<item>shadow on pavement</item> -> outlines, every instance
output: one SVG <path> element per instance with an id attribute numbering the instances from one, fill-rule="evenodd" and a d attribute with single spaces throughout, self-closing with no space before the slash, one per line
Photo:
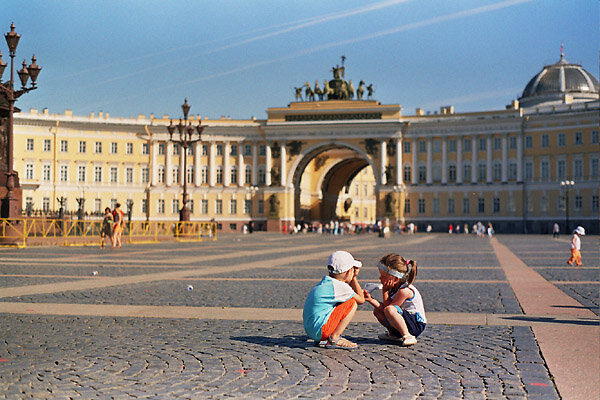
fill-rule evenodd
<path id="1" fill-rule="evenodd" d="M 511 317 L 500 317 L 501 319 L 508 320 L 524 321 L 531 322 L 544 323 L 567 324 L 574 325 L 595 326 L 600 324 L 600 320 L 588 319 L 562 319 L 550 317 L 539 317 L 517 316 Z"/>

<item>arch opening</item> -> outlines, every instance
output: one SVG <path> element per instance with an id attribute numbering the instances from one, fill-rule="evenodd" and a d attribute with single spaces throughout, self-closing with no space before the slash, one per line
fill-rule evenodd
<path id="1" fill-rule="evenodd" d="M 346 222 L 364 224 L 374 222 L 376 210 L 376 181 L 371 162 L 364 154 L 349 146 L 337 143 L 331 143 L 313 149 L 304 154 L 296 168 L 293 176 L 294 192 L 294 213 L 296 222 L 325 223 L 336 220 Z"/>

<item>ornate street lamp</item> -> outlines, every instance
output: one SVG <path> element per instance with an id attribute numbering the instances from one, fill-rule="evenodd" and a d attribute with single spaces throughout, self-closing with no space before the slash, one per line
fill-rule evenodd
<path id="1" fill-rule="evenodd" d="M 0 182 L 6 186 L 7 195 L 2 199 L 1 218 L 16 218 L 20 216 L 20 207 L 19 202 L 14 193 L 14 189 L 19 187 L 18 173 L 13 170 L 13 116 L 15 109 L 14 105 L 16 101 L 21 95 L 37 88 L 36 81 L 41 68 L 36 62 L 35 54 L 32 58 L 32 62 L 28 67 L 26 61 L 23 61 L 22 68 L 17 73 L 21 82 L 21 90 L 15 90 L 14 85 L 14 60 L 17 47 L 20 39 L 20 35 L 16 33 L 14 23 L 12 23 L 9 32 L 4 35 L 9 49 L 10 60 L 10 79 L 2 84 L 1 78 L 7 65 L 2 59 L 2 54 L 0 51 L 0 117 L 5 118 L 5 113 L 8 113 L 7 117 L 8 119 L 6 137 L 6 177 L 4 181 L 0 176 Z M 29 79 L 31 79 L 31 87 L 26 87 Z"/>
<path id="2" fill-rule="evenodd" d="M 183 195 L 183 205 L 180 211 L 180 222 L 186 222 L 190 221 L 190 211 L 187 205 L 188 201 L 187 184 L 187 151 L 188 147 L 197 142 L 201 141 L 202 137 L 202 132 L 205 127 L 201 125 L 201 120 L 199 120 L 197 126 L 192 126 L 191 122 L 188 123 L 188 114 L 191 107 L 187 102 L 187 98 L 182 106 L 181 106 L 184 116 L 183 122 L 180 118 L 178 125 L 173 125 L 172 119 L 167 129 L 169 133 L 169 141 L 179 144 L 183 149 L 184 164 Z M 173 137 L 176 129 L 179 134 L 179 137 Z"/>
<path id="3" fill-rule="evenodd" d="M 566 219 L 565 223 L 566 227 L 566 231 L 567 235 L 570 232 L 569 227 L 569 193 L 572 188 L 575 184 L 575 182 L 571 180 L 567 180 L 565 181 L 561 181 L 560 186 L 561 184 L 561 188 L 564 188 L 565 192 L 565 211 Z"/>

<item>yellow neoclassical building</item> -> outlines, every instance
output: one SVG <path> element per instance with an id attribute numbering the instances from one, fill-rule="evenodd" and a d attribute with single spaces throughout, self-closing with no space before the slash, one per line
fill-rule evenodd
<path id="1" fill-rule="evenodd" d="M 171 116 L 116 118 L 103 113 L 81 116 L 33 110 L 15 115 L 15 170 L 19 173 L 23 194 L 23 213 L 39 213 L 57 210 L 62 197 L 66 211 L 75 212 L 82 205 L 88 216 L 120 202 L 127 212 L 129 202 L 132 220 L 177 221 L 182 197 L 182 182 L 187 181 L 192 221 L 216 220 L 222 230 L 239 231 L 251 221 L 255 229 L 281 230 L 291 224 L 339 220 L 368 225 L 382 219 L 394 224 L 414 223 L 421 229 L 430 224 L 436 230 L 447 230 L 447 226 L 491 222 L 497 232 L 547 232 L 555 222 L 573 229 L 577 223 L 593 234 L 599 231 L 600 158 L 598 81 L 579 65 L 568 63 L 562 55 L 558 63 L 546 66 L 528 82 L 521 97 L 502 110 L 456 114 L 452 106 L 441 107 L 439 112 L 403 115 L 400 104 L 386 104 L 348 92 L 342 71 L 325 85 L 331 91 L 295 101 L 284 107 L 268 108 L 266 120 L 203 119 L 202 141 L 188 148 L 187 167 L 178 145 L 170 142 L 167 129 Z M 199 116 L 190 117 L 192 124 L 197 124 Z"/>

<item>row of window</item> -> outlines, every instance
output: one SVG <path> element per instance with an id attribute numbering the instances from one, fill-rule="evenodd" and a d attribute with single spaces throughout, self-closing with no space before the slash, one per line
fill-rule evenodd
<path id="1" fill-rule="evenodd" d="M 448 197 L 447 201 L 445 215 L 456 215 L 456 200 Z M 476 198 L 476 208 L 478 214 L 486 214 L 486 199 L 482 197 Z M 498 197 L 493 197 L 491 207 L 492 214 L 497 214 L 501 212 L 501 199 Z M 471 211 L 471 200 L 468 198 L 462 198 L 462 215 L 470 215 Z M 576 212 L 582 210 L 584 206 L 583 196 L 575 195 L 573 207 Z M 599 211 L 599 195 L 592 195 L 590 201 L 591 209 L 594 213 Z M 417 202 L 417 214 L 426 214 L 426 199 L 420 198 Z M 440 205 L 440 199 L 435 197 L 432 201 L 432 214 L 437 215 L 441 214 Z M 548 212 L 549 197 L 543 196 L 540 200 L 540 212 Z M 509 196 L 506 206 L 506 211 L 511 212 L 516 212 L 515 199 Z M 557 210 L 565 210 L 565 197 L 560 195 L 557 199 Z M 405 215 L 411 214 L 411 202 L 409 198 L 405 198 L 404 209 Z M 529 197 L 527 204 L 528 212 L 533 212 L 534 201 Z"/>
<path id="2" fill-rule="evenodd" d="M 105 168 L 102 166 L 93 166 L 93 182 L 98 183 L 104 182 L 104 174 Z M 88 167 L 83 165 L 77 166 L 77 182 L 84 183 L 88 181 Z M 60 164 L 58 180 L 61 182 L 69 182 L 69 166 Z M 34 163 L 27 163 L 25 166 L 25 172 L 24 176 L 26 180 L 35 180 Z M 109 167 L 109 183 L 119 183 L 119 167 Z M 52 181 L 50 164 L 46 164 L 42 166 L 42 181 L 48 182 Z M 223 167 L 219 164 L 215 169 L 215 178 L 217 184 L 224 184 L 224 178 Z M 134 183 L 134 167 L 125 167 L 125 183 Z M 238 184 L 238 169 L 235 165 L 231 167 L 229 179 L 231 184 Z M 266 180 L 266 169 L 262 164 L 258 169 L 258 184 L 265 184 Z M 176 184 L 180 183 L 180 171 L 179 166 L 173 166 L 171 170 L 172 174 L 172 182 Z M 150 182 L 150 172 L 149 168 L 145 167 L 141 169 L 141 183 L 146 184 Z M 187 167 L 186 176 L 186 182 L 189 184 L 194 184 L 194 165 Z M 208 184 L 208 167 L 202 165 L 200 174 L 201 184 Z M 165 183 L 165 167 L 161 165 L 158 169 L 158 183 Z M 245 182 L 252 182 L 252 167 L 246 164 L 245 169 Z"/>
<path id="3" fill-rule="evenodd" d="M 582 178 L 597 179 L 600 175 L 600 158 L 591 158 L 589 164 L 589 173 L 586 177 L 584 171 L 584 160 L 580 159 L 573 160 L 572 173 L 567 175 L 567 160 L 556 160 L 556 173 L 551 177 L 550 161 L 545 159 L 539 162 L 539 179 L 543 182 L 552 178 L 563 179 L 569 177 L 573 179 L 584 179 Z M 524 179 L 531 182 L 534 178 L 534 161 L 525 159 L 524 166 Z M 498 161 L 493 161 L 491 177 L 493 181 L 502 181 L 502 164 Z M 482 160 L 477 166 L 477 181 L 487 181 L 487 162 Z M 517 161 L 510 161 L 507 170 L 507 180 L 512 181 L 517 180 Z M 472 177 L 472 168 L 470 162 L 464 162 L 462 172 L 463 182 L 470 182 Z M 449 164 L 447 168 L 447 179 L 450 184 L 457 181 L 457 165 Z M 424 164 L 417 167 L 417 183 L 424 183 L 427 179 L 427 168 Z M 77 182 L 87 182 L 87 166 L 81 165 L 77 167 Z M 26 180 L 35 180 L 34 163 L 26 163 L 24 176 Z M 68 165 L 59 165 L 59 182 L 68 182 L 69 170 Z M 95 166 L 93 170 L 93 182 L 102 183 L 104 179 L 102 166 Z M 109 183 L 119 183 L 119 172 L 118 167 L 109 167 Z M 230 167 L 229 184 L 238 184 L 238 167 L 235 165 Z M 405 183 L 412 183 L 412 169 L 411 165 L 404 165 L 403 170 L 403 178 Z M 441 181 L 441 167 L 438 163 L 432 166 L 432 181 L 437 182 Z M 52 181 L 50 164 L 43 164 L 42 169 L 42 181 Z M 202 166 L 200 173 L 200 184 L 209 184 L 209 172 L 207 166 Z M 216 184 L 224 184 L 223 166 L 219 165 L 215 169 L 215 176 Z M 134 167 L 125 167 L 125 183 L 134 183 Z M 150 183 L 150 169 L 144 166 L 141 170 L 141 184 Z M 186 172 L 186 180 L 188 184 L 194 184 L 194 165 L 189 165 Z M 173 183 L 177 185 L 180 181 L 180 171 L 179 166 L 173 166 L 171 170 Z M 258 169 L 258 184 L 265 184 L 266 178 L 266 169 L 262 164 Z M 251 165 L 246 165 L 244 172 L 245 182 L 252 182 L 252 169 Z M 165 183 L 165 167 L 161 164 L 158 168 L 158 183 Z"/>
<path id="4" fill-rule="evenodd" d="M 61 153 L 65 153 L 69 151 L 69 144 L 68 140 L 60 140 L 59 147 Z M 43 151 L 48 152 L 52 151 L 52 139 L 43 139 Z M 100 154 L 103 152 L 103 141 L 96 141 L 94 144 L 94 154 Z M 81 140 L 78 144 L 78 153 L 87 153 L 87 141 Z M 110 142 L 110 154 L 119 154 L 119 144 L 116 142 Z M 131 141 L 125 144 L 125 153 L 129 155 L 134 154 L 134 145 Z M 35 148 L 33 138 L 26 138 L 26 150 L 32 152 Z M 245 156 L 252 156 L 252 145 L 243 145 L 243 151 Z M 164 155 L 166 151 L 166 143 L 163 142 L 158 144 L 158 155 Z M 216 144 L 216 156 L 223 156 L 224 152 L 224 148 L 223 144 Z M 148 143 L 142 143 L 141 148 L 141 155 L 149 155 L 149 147 Z M 230 156 L 237 156 L 238 152 L 238 145 L 232 144 L 230 147 Z M 266 145 L 258 145 L 258 156 L 266 156 Z M 172 152 L 173 155 L 180 155 L 180 145 L 177 143 L 173 143 Z M 202 155 L 208 155 L 208 144 L 202 145 Z M 194 146 L 189 146 L 187 150 L 187 155 L 194 155 Z"/>
<path id="5" fill-rule="evenodd" d="M 556 146 L 563 147 L 567 145 L 567 133 L 559 133 L 556 137 Z M 540 148 L 549 148 L 551 144 L 549 134 L 541 134 L 540 139 Z M 584 145 L 583 132 L 574 132 L 572 140 L 574 145 Z M 477 151 L 487 151 L 487 138 L 477 138 Z M 427 153 L 427 140 L 417 140 L 417 152 L 422 153 Z M 492 141 L 493 150 L 502 150 L 502 138 L 493 136 Z M 432 144 L 432 152 L 437 153 L 442 151 L 441 139 L 433 139 Z M 590 145 L 599 144 L 599 131 L 593 130 L 590 134 Z M 509 136 L 507 141 L 508 149 L 517 149 L 517 136 Z M 472 139 L 466 137 L 463 141 L 463 151 L 472 152 Z M 457 139 L 448 139 L 448 152 L 457 152 Z M 43 151 L 48 152 L 52 151 L 52 139 L 43 139 Z M 100 155 L 103 151 L 103 142 L 97 140 L 94 144 L 94 153 Z M 525 149 L 533 148 L 534 136 L 525 135 Z M 252 156 L 252 145 L 246 143 L 243 147 L 243 156 Z M 34 138 L 26 138 L 26 151 L 34 151 Z M 412 153 L 411 141 L 403 141 L 403 153 Z M 79 153 L 87 153 L 87 141 L 79 141 L 78 148 Z M 117 142 L 110 142 L 110 154 L 118 154 L 119 146 Z M 134 144 L 128 141 L 125 145 L 125 153 L 131 155 L 134 151 Z M 60 152 L 68 152 L 68 140 L 60 140 Z M 224 156 L 224 144 L 216 144 L 216 156 Z M 230 147 L 230 156 L 238 156 L 238 145 L 233 143 Z M 149 155 L 148 143 L 142 143 L 141 155 Z M 266 156 L 266 145 L 258 145 L 259 156 Z M 180 147 L 178 143 L 173 143 L 173 155 L 180 155 Z M 165 143 L 159 143 L 158 150 L 159 155 L 165 155 Z M 208 144 L 202 144 L 202 155 L 208 155 Z M 188 146 L 187 155 L 194 155 L 194 146 Z"/>
<path id="6" fill-rule="evenodd" d="M 543 133 L 540 137 L 540 148 L 548 148 L 551 146 L 551 135 Z M 487 151 L 488 143 L 487 145 L 488 138 L 483 137 L 476 139 L 477 151 Z M 582 132 L 574 132 L 572 140 L 572 145 L 584 145 L 584 136 Z M 563 147 L 567 145 L 567 133 L 559 133 L 556 137 L 556 146 Z M 471 153 L 473 140 L 469 137 L 462 140 L 462 151 Z M 491 141 L 493 150 L 502 150 L 502 137 L 493 137 Z M 442 143 L 441 139 L 434 139 L 432 142 L 432 152 L 437 153 L 442 152 Z M 427 153 L 427 140 L 417 140 L 417 152 L 422 153 Z M 507 142 L 508 149 L 517 149 L 518 136 L 509 136 Z M 448 139 L 447 144 L 447 148 L 448 152 L 457 152 L 457 139 Z M 530 135 L 526 135 L 524 139 L 524 148 L 529 149 L 534 147 L 534 137 Z M 590 145 L 599 144 L 599 131 L 595 130 L 590 133 Z M 407 140 L 403 142 L 403 153 L 412 153 L 412 143 Z"/>
<path id="7" fill-rule="evenodd" d="M 43 152 L 52 152 L 52 139 L 43 139 Z M 69 151 L 69 142 L 66 140 L 60 140 L 59 147 L 60 152 L 65 153 Z M 100 154 L 103 152 L 103 142 L 97 140 L 94 144 L 94 154 Z M 134 154 L 134 145 L 131 141 L 125 144 L 125 153 L 129 155 Z M 26 151 L 34 151 L 35 147 L 33 138 L 27 138 L 26 143 Z M 87 141 L 79 141 L 78 148 L 79 153 L 87 153 Z M 115 142 L 110 142 L 110 154 L 118 154 L 119 143 Z M 149 154 L 148 143 L 142 143 L 142 154 L 146 155 Z"/>
<path id="8" fill-rule="evenodd" d="M 214 202 L 214 208 L 210 214 L 223 215 L 223 199 L 216 199 Z M 230 199 L 228 203 L 229 207 L 228 211 L 230 215 L 237 215 L 238 211 L 238 203 L 237 199 Z M 166 214 L 166 201 L 163 199 L 158 199 L 156 205 L 156 213 L 162 215 Z M 209 215 L 209 199 L 201 199 L 199 213 L 202 215 Z M 252 205 L 252 199 L 245 199 L 243 202 L 243 213 L 247 215 L 251 215 Z M 96 198 L 94 201 L 94 212 L 101 214 L 106 206 L 102 204 L 102 199 Z M 178 198 L 171 201 L 171 214 L 178 214 L 180 210 L 180 203 Z M 45 196 L 42 200 L 41 209 L 45 212 L 50 212 L 50 198 Z M 147 199 L 141 199 L 140 210 L 142 214 L 148 213 L 148 203 Z M 32 197 L 26 197 L 25 202 L 27 208 L 35 209 L 36 207 Z M 258 214 L 264 214 L 264 200 L 260 199 L 257 202 L 257 210 Z M 67 197 L 63 206 L 66 211 L 74 207 L 77 208 L 75 203 L 71 208 Z M 188 207 L 193 215 L 194 213 L 194 200 L 188 200 Z M 117 199 L 111 199 L 110 206 L 113 210 L 116 207 Z"/>

